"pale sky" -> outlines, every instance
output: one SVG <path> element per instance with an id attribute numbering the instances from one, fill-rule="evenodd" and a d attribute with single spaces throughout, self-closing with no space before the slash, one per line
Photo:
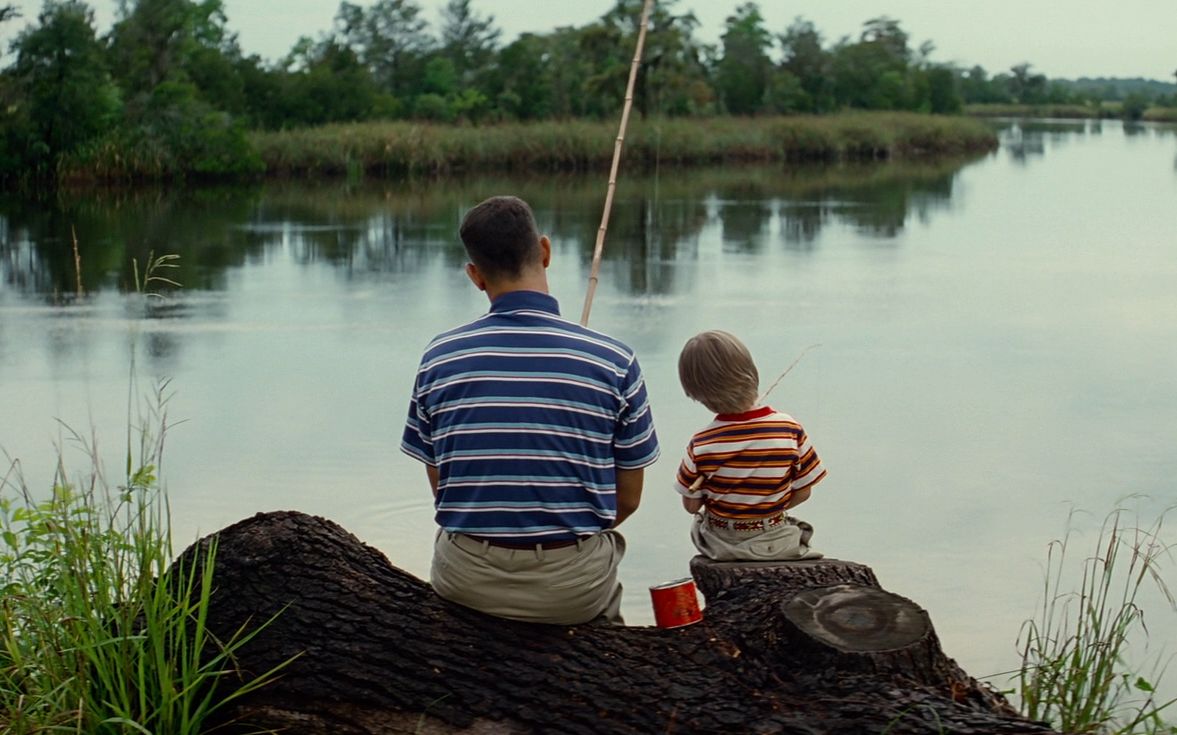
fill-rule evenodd
<path id="1" fill-rule="evenodd" d="M 984 0 L 762 0 L 759 4 L 772 33 L 782 32 L 798 14 L 813 22 L 823 36 L 825 46 L 845 35 L 857 36 L 864 21 L 884 14 L 900 21 L 914 48 L 928 39 L 936 45 L 932 60 L 971 66 L 979 63 L 992 75 L 1024 61 L 1049 77 L 1107 76 L 1152 78 L 1172 82 L 1177 65 L 1177 0 Z M 284 56 L 300 35 L 316 36 L 329 29 L 339 4 L 338 0 L 224 0 L 230 28 L 237 32 L 244 51 L 272 59 Z M 473 6 L 481 15 L 493 14 L 506 42 L 525 31 L 544 32 L 560 25 L 582 25 L 597 18 L 613 6 L 613 0 L 474 0 Z M 678 0 L 675 11 L 693 10 L 700 21 L 699 38 L 716 43 L 725 19 L 742 0 Z M 24 16 L 0 28 L 0 39 L 5 44 L 40 11 L 37 0 L 16 0 Z M 116 0 L 92 0 L 100 31 L 108 29 L 115 12 Z M 445 0 L 418 0 L 428 20 L 435 25 Z M 352 0 L 366 6 L 371 0 Z"/>

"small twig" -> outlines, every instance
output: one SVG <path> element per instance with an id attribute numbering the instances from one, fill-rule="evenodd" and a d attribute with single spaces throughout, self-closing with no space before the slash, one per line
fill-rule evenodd
<path id="1" fill-rule="evenodd" d="M 84 292 L 82 280 L 81 265 L 81 260 L 75 226 L 71 225 L 71 230 L 76 279 L 76 296 L 80 298 L 84 296 Z"/>

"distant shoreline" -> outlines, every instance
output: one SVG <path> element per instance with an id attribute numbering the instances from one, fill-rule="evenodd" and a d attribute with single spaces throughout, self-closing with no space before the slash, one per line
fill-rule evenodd
<path id="1" fill-rule="evenodd" d="M 1104 103 L 1098 107 L 1086 105 L 1064 104 L 1021 105 L 1017 104 L 977 104 L 965 105 L 964 115 L 979 117 L 1020 117 L 1066 119 L 1122 119 L 1122 111 L 1120 105 L 1115 103 Z M 1149 122 L 1177 122 L 1177 108 L 1153 107 L 1145 110 L 1140 121 Z"/>
<path id="2" fill-rule="evenodd" d="M 617 121 L 570 120 L 471 126 L 390 121 L 338 124 L 284 131 L 248 133 L 249 147 L 258 160 L 250 173 L 228 178 L 307 178 L 353 176 L 441 176 L 464 172 L 565 172 L 608 168 L 617 134 Z M 727 117 L 633 119 L 624 142 L 624 165 L 644 167 L 709 165 L 747 162 L 848 161 L 907 159 L 968 154 L 997 148 L 997 136 L 989 124 L 975 118 L 898 112 L 850 112 L 824 116 Z M 106 148 L 63 165 L 61 180 L 73 183 L 109 181 L 137 182 L 176 178 L 155 168 L 155 160 L 112 148 Z M 186 176 L 199 180 L 199 172 L 185 172 Z"/>

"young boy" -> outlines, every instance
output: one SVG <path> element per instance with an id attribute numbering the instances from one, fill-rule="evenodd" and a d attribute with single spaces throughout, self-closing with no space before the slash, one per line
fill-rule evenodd
<path id="1" fill-rule="evenodd" d="M 701 554 L 716 561 L 758 560 L 789 560 L 822 557 L 808 545 L 813 529 L 809 524 L 788 516 L 785 511 L 809 499 L 811 488 L 827 474 L 803 429 L 793 417 L 757 403 L 760 376 L 748 350 L 735 336 L 723 331 L 706 331 L 689 339 L 679 357 L 679 378 L 686 394 L 717 414 L 713 421 L 693 436 L 677 472 L 676 487 L 688 512 L 697 513 L 691 538 Z"/>

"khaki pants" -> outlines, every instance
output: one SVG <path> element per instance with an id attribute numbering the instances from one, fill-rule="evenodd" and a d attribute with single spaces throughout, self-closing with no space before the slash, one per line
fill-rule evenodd
<path id="1" fill-rule="evenodd" d="M 575 545 L 550 550 L 495 547 L 471 537 L 442 531 L 437 534 L 431 570 L 431 582 L 437 594 L 445 599 L 496 616 L 520 621 L 557 624 L 580 624 L 599 618 L 614 624 L 623 624 L 620 612 L 622 590 L 616 572 L 627 546 L 620 532 L 609 530 L 583 539 Z"/>
<path id="2" fill-rule="evenodd" d="M 822 558 L 822 554 L 810 548 L 808 544 L 814 529 L 809 523 L 787 516 L 783 523 L 762 530 L 746 531 L 713 527 L 706 521 L 706 511 L 696 515 L 691 532 L 692 541 L 701 554 L 715 561 L 760 561 L 814 559 Z"/>

